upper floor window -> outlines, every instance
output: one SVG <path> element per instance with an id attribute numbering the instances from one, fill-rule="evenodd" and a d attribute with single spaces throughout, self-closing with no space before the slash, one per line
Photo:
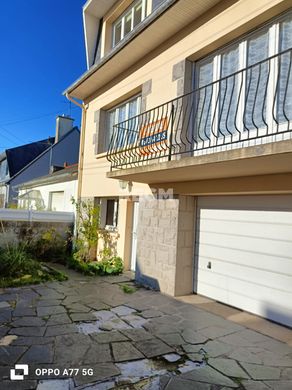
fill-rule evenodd
<path id="1" fill-rule="evenodd" d="M 113 39 L 112 46 L 114 47 L 128 34 L 142 21 L 146 18 L 146 6 L 147 0 L 135 0 L 132 4 L 119 18 L 113 25 Z"/>
<path id="2" fill-rule="evenodd" d="M 126 121 L 130 118 L 134 117 L 140 113 L 141 101 L 141 95 L 132 98 L 115 107 L 107 112 L 106 128 L 105 141 L 105 150 L 107 151 L 109 147 L 110 143 L 114 130 L 114 125 Z M 116 137 L 124 137 L 124 132 L 120 131 L 122 132 L 116 134 Z M 131 134 L 129 132 L 128 137 L 132 139 L 135 135 L 134 131 L 132 131 Z M 132 122 L 133 128 L 134 130 L 134 124 L 136 120 L 135 117 Z M 128 139 L 129 143 L 133 143 L 135 141 Z M 116 138 L 115 142 L 116 144 L 118 140 Z"/>
<path id="3" fill-rule="evenodd" d="M 196 97 L 197 101 L 196 126 L 197 137 L 201 142 L 210 139 L 214 136 L 225 137 L 249 130 L 259 131 L 268 127 L 273 128 L 273 124 L 292 120 L 292 89 L 291 76 L 292 54 L 291 50 L 292 46 L 291 36 L 292 30 L 292 12 L 283 16 L 239 40 L 227 47 L 217 51 L 212 55 L 198 62 L 195 71 L 197 90 Z"/>

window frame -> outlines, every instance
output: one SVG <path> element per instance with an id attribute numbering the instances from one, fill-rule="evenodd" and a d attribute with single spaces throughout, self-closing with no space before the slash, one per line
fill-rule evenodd
<path id="1" fill-rule="evenodd" d="M 147 0 L 136 0 L 132 2 L 132 4 L 113 22 L 112 27 L 112 48 L 116 47 L 119 43 L 145 19 L 147 15 Z M 139 23 L 134 26 L 134 11 L 136 6 L 140 1 L 142 6 L 141 20 Z M 125 21 L 126 17 L 130 12 L 131 14 L 131 30 L 127 33 L 125 35 Z M 121 21 L 121 38 L 116 42 L 115 43 L 116 37 L 116 27 Z"/>
<path id="2" fill-rule="evenodd" d="M 99 207 L 100 209 L 100 227 L 105 230 L 112 231 L 116 231 L 118 227 L 119 211 L 119 197 L 111 196 L 113 197 L 95 197 L 94 200 L 94 205 Z M 108 201 L 114 201 L 113 222 L 113 224 L 107 224 L 108 215 Z"/>
<path id="3" fill-rule="evenodd" d="M 137 100 L 137 108 L 134 117 L 140 114 L 141 112 L 141 107 L 142 95 L 143 94 L 139 93 L 135 95 L 122 102 L 106 111 L 106 123 L 105 127 L 106 129 L 104 137 L 104 152 L 108 151 L 113 133 L 113 129 L 115 125 L 119 123 L 119 113 L 120 108 L 126 106 L 126 113 L 125 117 L 123 121 L 125 121 L 129 120 L 129 119 L 134 116 L 130 116 L 130 103 L 136 100 Z M 115 118 L 112 129 L 110 129 L 109 124 L 109 118 L 111 113 L 115 112 L 114 116 Z"/>
<path id="4" fill-rule="evenodd" d="M 210 146 L 217 144 L 215 138 L 220 134 L 219 127 L 219 104 L 216 108 L 216 102 L 220 89 L 218 81 L 220 80 L 221 76 L 222 56 L 234 47 L 238 46 L 239 52 L 238 71 L 246 68 L 248 63 L 248 46 L 250 40 L 259 36 L 266 30 L 268 34 L 268 58 L 279 53 L 280 53 L 281 31 L 281 23 L 292 17 L 292 11 L 286 12 L 276 17 L 259 27 L 243 35 L 206 56 L 194 62 L 193 69 L 193 86 L 194 90 L 201 88 L 199 84 L 199 72 L 200 66 L 210 62 L 213 64 L 212 71 L 212 80 L 214 91 L 212 98 L 211 111 L 211 115 L 214 119 L 213 124 L 210 128 Z M 271 63 L 273 78 L 269 83 L 267 95 L 272 97 L 276 87 L 277 70 L 276 58 Z M 267 116 L 266 120 L 270 128 L 274 128 L 273 113 L 272 104 L 273 106 L 273 99 L 267 98 L 267 106 L 266 108 Z M 242 94 L 239 104 L 238 115 L 239 120 L 237 126 L 240 132 L 244 133 L 244 126 L 240 118 L 243 118 L 243 114 L 245 107 L 243 98 L 244 94 Z M 246 78 L 243 82 L 243 89 L 246 90 Z M 206 140 L 199 140 L 198 143 L 203 144 Z M 232 136 L 226 136 L 225 140 Z M 235 138 L 233 133 L 232 137 Z"/>

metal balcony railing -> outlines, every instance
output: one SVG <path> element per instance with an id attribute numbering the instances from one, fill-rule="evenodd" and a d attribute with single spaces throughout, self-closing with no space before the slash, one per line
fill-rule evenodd
<path id="1" fill-rule="evenodd" d="M 259 143 L 273 142 L 291 137 L 292 123 L 292 48 L 255 64 L 245 68 L 161 105 L 115 125 L 106 158 L 111 162 L 111 169 L 139 166 L 154 160 L 158 162 L 182 158 L 184 156 L 193 156 L 207 152 L 211 153 L 237 147 L 244 147 Z"/>

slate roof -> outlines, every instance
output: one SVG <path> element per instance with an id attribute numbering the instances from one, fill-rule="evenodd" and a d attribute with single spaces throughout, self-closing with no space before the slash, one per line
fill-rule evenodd
<path id="1" fill-rule="evenodd" d="M 56 183 L 65 182 L 75 180 L 79 179 L 78 178 L 78 164 L 74 164 L 74 165 L 69 166 L 48 175 L 43 176 L 21 184 L 20 183 L 19 188 L 32 188 L 36 186 L 45 185 Z"/>
<path id="2" fill-rule="evenodd" d="M 42 153 L 38 154 L 35 158 L 30 161 L 21 169 L 13 175 L 10 175 L 10 179 L 6 182 L 9 183 L 17 176 L 25 170 L 32 164 L 36 161 L 42 158 L 42 157 L 47 151 L 47 149 L 54 149 L 55 146 L 58 145 L 66 138 L 72 133 L 76 131 L 79 133 L 80 133 L 78 126 L 75 126 L 63 136 L 59 139 L 57 143 L 52 142 L 54 143 L 48 145 L 48 146 Z"/>
<path id="3" fill-rule="evenodd" d="M 9 171 L 10 177 L 14 176 L 17 173 L 33 160 L 47 149 L 53 144 L 56 138 L 52 137 L 51 138 L 42 140 L 27 144 L 18 147 L 7 149 L 5 150 Z"/>

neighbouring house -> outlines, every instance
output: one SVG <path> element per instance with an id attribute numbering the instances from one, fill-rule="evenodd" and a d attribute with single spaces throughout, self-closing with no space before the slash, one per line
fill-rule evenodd
<path id="1" fill-rule="evenodd" d="M 78 166 L 78 164 L 71 166 L 65 166 L 64 168 L 52 173 L 21 184 L 19 187 L 18 203 L 18 207 L 27 209 L 44 210 L 59 211 L 74 212 L 75 208 L 72 202 L 72 198 L 77 199 Z"/>
<path id="2" fill-rule="evenodd" d="M 90 198 L 102 204 L 106 225 L 120 234 L 116 250 L 124 258 L 126 268 L 136 269 L 136 280 L 170 295 L 200 294 L 292 327 L 292 36 L 291 0 L 207 0 L 203 1 L 185 0 L 124 0 L 114 1 L 88 0 L 83 9 L 86 50 L 88 70 L 64 92 L 71 101 L 83 101 L 83 121 L 78 194 L 83 198 Z"/>
<path id="3" fill-rule="evenodd" d="M 4 150 L 0 155 L 0 208 L 4 208 L 8 203 L 10 185 L 8 180 L 15 175 L 29 163 L 51 146 L 54 142 L 54 137 L 46 139 Z"/>
<path id="4" fill-rule="evenodd" d="M 30 162 L 14 175 L 8 179 L 9 188 L 8 201 L 9 204 L 17 204 L 19 197 L 19 187 L 23 184 L 50 174 L 64 168 L 64 166 L 69 165 L 78 164 L 79 152 L 80 132 L 78 127 L 73 127 L 73 119 L 65 116 L 58 116 L 56 123 L 56 135 L 54 143 Z"/>

